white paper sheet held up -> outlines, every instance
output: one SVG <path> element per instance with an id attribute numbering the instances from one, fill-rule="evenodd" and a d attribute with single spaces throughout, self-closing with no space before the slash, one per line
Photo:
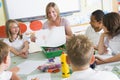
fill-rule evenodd
<path id="1" fill-rule="evenodd" d="M 64 26 L 59 26 L 61 27 L 54 27 L 50 29 L 43 29 L 41 30 L 36 32 L 35 34 L 37 38 L 36 41 L 36 43 L 40 45 L 40 46 L 49 47 L 55 47 L 65 44 L 66 40 L 65 31 Z"/>
<path id="2" fill-rule="evenodd" d="M 20 69 L 18 72 L 18 74 L 29 74 L 36 69 L 37 69 L 37 67 L 46 63 L 47 61 L 48 60 L 40 61 L 36 61 L 30 60 L 26 60 L 26 61 L 18 65 L 18 66 Z"/>
<path id="3" fill-rule="evenodd" d="M 34 42 L 30 42 L 29 47 L 29 53 L 33 53 L 37 52 L 42 51 L 41 47 L 35 43 Z"/>
<path id="4" fill-rule="evenodd" d="M 43 80 L 51 80 L 50 73 L 40 73 L 42 74 L 31 75 L 27 77 L 27 80 L 30 80 L 37 77 L 38 79 Z"/>

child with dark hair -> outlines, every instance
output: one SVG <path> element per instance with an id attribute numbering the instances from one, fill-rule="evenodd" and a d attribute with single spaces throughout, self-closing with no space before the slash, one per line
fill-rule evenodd
<path id="1" fill-rule="evenodd" d="M 96 60 L 97 64 L 101 64 L 113 62 L 120 61 L 120 17 L 119 13 L 113 12 L 106 14 L 103 19 L 103 24 L 104 26 L 103 27 L 104 33 L 101 35 L 98 47 L 98 52 L 99 54 L 103 54 L 107 52 L 107 48 L 110 48 L 112 53 L 113 57 L 108 58 L 106 59 L 102 59 L 98 57 L 96 57 Z"/>
<path id="2" fill-rule="evenodd" d="M 116 75 L 111 72 L 105 71 L 96 71 L 91 68 L 90 67 L 89 65 L 93 63 L 95 59 L 93 55 L 94 51 L 94 48 L 92 42 L 88 39 L 89 38 L 83 35 L 76 35 L 78 36 L 74 36 L 70 38 L 67 42 L 66 46 L 67 50 L 67 59 L 69 60 L 67 60 L 71 67 L 73 71 L 72 75 L 67 79 L 70 80 L 104 80 L 102 79 L 107 80 L 119 80 L 119 79 Z"/>
<path id="3" fill-rule="evenodd" d="M 88 27 L 85 34 L 89 39 L 91 39 L 94 44 L 95 49 L 97 49 L 98 44 L 100 36 L 103 32 L 102 26 L 103 26 L 102 22 L 103 20 L 104 12 L 101 10 L 95 10 L 97 11 L 92 12 L 90 20 L 90 25 L 92 25 Z"/>

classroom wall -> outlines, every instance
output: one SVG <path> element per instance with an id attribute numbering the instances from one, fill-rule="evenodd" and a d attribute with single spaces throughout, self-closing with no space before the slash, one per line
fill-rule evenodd
<path id="1" fill-rule="evenodd" d="M 118 4 L 116 2 L 118 1 L 116 0 L 80 0 L 80 8 L 81 6 L 80 11 L 79 13 L 76 13 L 72 15 L 65 17 L 68 18 L 71 24 L 71 25 L 78 24 L 88 23 L 89 21 L 89 17 L 91 13 L 92 12 L 97 9 L 101 9 L 107 12 L 108 11 L 115 11 L 119 10 L 115 8 L 118 8 L 116 4 Z M 5 24 L 6 18 L 5 17 L 3 5 L 3 0 L 0 0 L 1 5 L 2 4 L 0 8 L 0 26 Z"/>
<path id="2" fill-rule="evenodd" d="M 3 2 L 4 1 L 0 0 L 0 26 L 5 24 L 5 16 L 3 6 Z"/>

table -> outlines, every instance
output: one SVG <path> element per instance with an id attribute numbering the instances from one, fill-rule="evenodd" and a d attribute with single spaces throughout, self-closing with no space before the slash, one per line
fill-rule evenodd
<path id="1" fill-rule="evenodd" d="M 13 56 L 11 59 L 11 64 L 10 68 L 14 66 L 16 66 L 21 63 L 27 60 L 42 60 L 46 59 L 46 57 L 43 52 L 39 52 L 30 54 L 29 55 L 27 59 L 23 59 L 23 58 L 17 56 Z M 114 73 L 120 78 L 120 60 L 119 62 L 109 63 L 107 64 L 97 65 L 95 69 L 97 70 L 101 70 L 112 71 Z M 56 73 L 51 73 L 51 80 L 63 80 L 62 75 L 62 73 L 60 72 Z M 44 72 L 40 72 L 40 71 L 36 69 L 36 70 L 31 73 L 27 75 L 21 75 L 19 76 L 23 79 L 21 80 L 27 80 L 27 76 L 37 74 L 43 73 Z M 104 55 L 100 57 L 107 57 L 105 56 L 109 57 L 109 55 Z"/>
<path id="2" fill-rule="evenodd" d="M 19 64 L 25 61 L 26 60 L 42 60 L 46 59 L 46 56 L 42 53 L 44 52 L 36 52 L 38 53 L 33 53 L 29 54 L 28 58 L 27 59 L 23 59 L 23 58 L 17 56 L 13 56 L 11 59 L 11 64 L 10 68 L 11 68 L 18 65 Z M 60 72 L 56 73 L 51 73 L 51 80 L 62 80 L 63 78 L 62 77 L 62 73 Z M 41 73 L 37 68 L 36 70 L 31 73 L 28 75 L 19 75 L 22 79 L 23 80 L 27 80 L 27 76 Z M 26 64 L 26 66 L 27 66 L 27 65 Z M 29 66 L 28 65 L 28 67 L 29 67 Z"/>
<path id="3" fill-rule="evenodd" d="M 95 69 L 97 70 L 110 71 L 114 73 L 120 78 L 120 61 L 116 62 L 108 63 L 105 64 L 97 65 Z M 110 54 L 105 54 L 103 55 L 96 55 L 100 57 L 101 57 L 105 59 L 105 58 L 112 57 L 112 55 Z"/>

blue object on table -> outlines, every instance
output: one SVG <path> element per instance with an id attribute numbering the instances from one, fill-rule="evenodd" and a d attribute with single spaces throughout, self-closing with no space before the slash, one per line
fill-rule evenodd
<path id="1" fill-rule="evenodd" d="M 54 62 L 54 59 L 56 58 L 51 58 L 47 60 L 49 60 L 49 62 Z"/>

